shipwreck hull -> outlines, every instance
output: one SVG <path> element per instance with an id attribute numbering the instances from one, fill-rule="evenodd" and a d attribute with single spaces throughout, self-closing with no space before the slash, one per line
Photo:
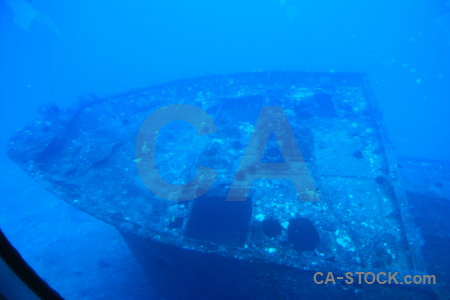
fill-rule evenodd
<path id="1" fill-rule="evenodd" d="M 238 259 L 221 256 L 214 252 L 206 253 L 195 251 L 172 245 L 160 243 L 128 233 L 122 232 L 122 236 L 132 252 L 147 274 L 161 296 L 166 299 L 342 299 L 438 299 L 438 295 L 430 287 L 410 287 L 402 285 L 355 284 L 358 280 L 355 274 L 355 282 L 351 285 L 347 285 L 341 280 L 336 280 L 336 284 L 316 284 L 313 279 L 315 271 L 310 271 L 260 260 L 248 259 Z M 333 271 L 334 276 L 345 276 L 341 269 L 317 269 L 325 275 L 317 278 L 324 281 L 327 272 Z"/>
<path id="2" fill-rule="evenodd" d="M 448 216 L 450 215 L 450 162 L 443 160 L 416 158 L 410 158 L 400 157 L 398 160 L 400 177 L 407 196 L 410 209 L 409 210 L 415 224 L 424 240 L 421 250 L 428 273 L 436 276 L 438 280 L 439 292 L 440 298 L 445 299 L 450 298 L 450 260 L 446 258 L 450 252 L 450 220 Z"/>
<path id="3" fill-rule="evenodd" d="M 426 268 L 420 250 L 422 239 L 410 216 L 404 191 L 399 182 L 397 165 L 385 135 L 378 111 L 363 74 L 339 74 L 283 72 L 253 73 L 214 76 L 174 82 L 105 98 L 90 97 L 65 112 L 52 105 L 44 106 L 40 119 L 30 124 L 11 138 L 8 153 L 10 157 L 51 192 L 78 208 L 118 228 L 138 259 L 160 288 L 163 296 L 169 299 L 184 299 L 187 295 L 208 298 L 236 298 L 258 294 L 260 298 L 294 298 L 312 296 L 358 296 L 397 295 L 401 297 L 429 298 L 429 291 L 422 287 L 406 288 L 399 286 L 348 286 L 328 287 L 313 284 L 314 271 L 342 273 L 359 271 L 374 272 L 398 272 L 402 274 L 425 274 Z M 256 171 L 238 172 L 249 142 L 255 134 L 255 126 L 264 107 L 280 107 L 301 151 L 303 163 L 313 186 L 299 197 L 292 182 L 299 178 L 286 180 L 277 178 L 251 181 L 251 191 L 244 201 L 225 201 L 235 180 L 243 181 Z M 200 109 L 211 116 L 217 131 L 202 135 L 184 122 L 170 122 L 159 131 L 156 147 L 156 164 L 162 179 L 173 184 L 185 185 L 194 177 L 200 165 L 218 171 L 212 186 L 190 185 L 186 193 L 199 193 L 198 197 L 189 201 L 173 201 L 160 197 L 147 188 L 142 170 L 148 145 L 138 138 L 148 117 L 167 105 L 186 104 Z M 278 151 L 276 136 L 274 141 L 267 141 L 262 158 L 263 163 L 283 163 L 283 154 Z"/>

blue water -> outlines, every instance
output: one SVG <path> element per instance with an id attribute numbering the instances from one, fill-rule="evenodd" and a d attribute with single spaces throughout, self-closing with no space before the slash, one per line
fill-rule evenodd
<path id="1" fill-rule="evenodd" d="M 442 0 L 392 1 L 258 0 L 242 0 L 98 1 L 78 1 L 71 3 L 43 1 L 1 0 L 0 7 L 0 184 L 2 198 L 0 208 L 0 227 L 34 268 L 67 299 L 153 299 L 153 288 L 115 229 L 73 208 L 49 194 L 22 172 L 5 155 L 8 138 L 19 128 L 36 116 L 39 107 L 44 103 L 53 102 L 62 107 L 70 107 L 79 97 L 90 94 L 107 95 L 182 78 L 189 78 L 211 74 L 261 70 L 283 70 L 367 73 L 382 112 L 386 127 L 399 155 L 450 160 L 450 3 Z"/>

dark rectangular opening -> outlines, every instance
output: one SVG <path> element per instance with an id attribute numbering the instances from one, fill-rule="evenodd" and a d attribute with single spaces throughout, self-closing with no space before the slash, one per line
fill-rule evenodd
<path id="1" fill-rule="evenodd" d="M 244 246 L 249 229 L 252 212 L 252 207 L 251 200 L 241 201 L 226 201 L 226 197 L 203 196 L 194 200 L 189 220 L 186 227 L 185 236 L 191 238 L 228 246 Z"/>

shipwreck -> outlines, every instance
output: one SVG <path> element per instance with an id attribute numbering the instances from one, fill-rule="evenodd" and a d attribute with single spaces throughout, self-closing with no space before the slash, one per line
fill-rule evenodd
<path id="1" fill-rule="evenodd" d="M 408 196 L 428 193 L 427 184 L 417 185 L 417 172 L 410 171 L 421 165 L 405 159 L 401 170 L 384 129 L 381 116 L 365 75 L 352 73 L 274 72 L 256 72 L 227 75 L 217 75 L 173 82 L 106 97 L 86 97 L 70 109 L 62 110 L 54 105 L 42 106 L 40 117 L 19 131 L 10 140 L 8 154 L 20 167 L 52 193 L 79 209 L 117 228 L 165 299 L 292 299 L 314 297 L 330 298 L 338 296 L 376 298 L 387 296 L 399 298 L 429 299 L 437 294 L 433 288 L 425 286 L 350 284 L 316 284 L 313 274 L 332 272 L 337 276 L 350 272 L 396 272 L 400 274 L 427 274 L 427 264 L 422 253 L 423 237 L 410 212 Z M 265 107 L 276 107 L 285 127 L 270 127 L 259 152 L 252 154 L 248 144 L 258 139 L 255 133 Z M 294 178 L 261 171 L 264 166 L 278 166 L 278 171 L 296 175 L 293 165 L 286 162 L 295 156 L 304 183 L 296 186 Z M 189 108 L 178 110 L 167 122 L 146 120 L 157 113 L 174 107 Z M 236 182 L 245 183 L 243 199 L 227 199 Z M 197 180 L 205 169 L 215 172 L 210 181 Z M 208 117 L 203 125 L 193 124 L 197 112 Z M 246 156 L 260 161 L 256 168 L 244 163 Z M 295 140 L 296 144 L 285 142 L 286 133 Z M 448 193 L 442 185 L 434 190 L 441 194 Z M 301 155 L 288 152 L 298 146 Z M 449 174 L 442 171 L 437 182 Z M 158 191 L 160 181 L 167 186 Z"/>

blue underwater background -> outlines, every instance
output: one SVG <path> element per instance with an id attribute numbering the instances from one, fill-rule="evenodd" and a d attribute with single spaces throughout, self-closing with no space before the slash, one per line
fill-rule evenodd
<path id="1" fill-rule="evenodd" d="M 442 0 L 392 1 L 260 0 L 239 0 L 97 1 L 54 2 L 48 1 L 0 0 L 0 223 L 0 227 L 33 268 L 53 287 L 68 299 L 158 299 L 151 282 L 114 228 L 72 207 L 49 193 L 21 170 L 6 155 L 7 140 L 19 129 L 35 118 L 40 107 L 45 103 L 52 102 L 63 108 L 71 107 L 80 97 L 92 94 L 109 95 L 180 79 L 216 74 L 258 71 L 362 72 L 368 74 L 371 86 L 380 107 L 388 134 L 399 156 L 415 157 L 450 161 L 450 2 Z M 441 211 L 439 218 L 448 219 L 449 209 Z M 432 246 L 448 248 L 448 243 Z M 443 241 L 450 242 L 449 233 Z"/>

